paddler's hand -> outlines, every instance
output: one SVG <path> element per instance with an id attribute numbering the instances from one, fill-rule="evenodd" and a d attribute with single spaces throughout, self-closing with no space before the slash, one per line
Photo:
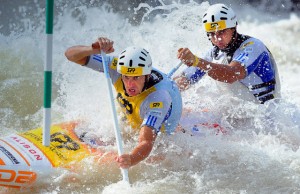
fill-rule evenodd
<path id="1" fill-rule="evenodd" d="M 177 55 L 178 59 L 182 61 L 185 64 L 189 66 L 192 66 L 193 65 L 195 61 L 195 57 L 193 53 L 187 48 L 181 48 L 177 50 L 179 51 L 178 52 Z"/>
<path id="2" fill-rule="evenodd" d="M 92 42 L 92 48 L 94 52 L 94 54 L 97 54 L 101 52 L 101 50 L 108 54 L 114 52 L 113 41 L 107 38 L 103 37 L 99 37 L 93 44 Z"/>
<path id="3" fill-rule="evenodd" d="M 180 90 L 180 91 L 184 91 L 188 89 L 190 85 L 190 81 L 183 75 L 179 75 L 181 76 L 178 76 L 173 79 L 176 83 Z"/>
<path id="4" fill-rule="evenodd" d="M 123 155 L 115 157 L 115 160 L 118 164 L 120 168 L 126 169 L 130 168 L 132 163 L 131 162 L 131 156 L 128 154 L 123 154 Z"/>

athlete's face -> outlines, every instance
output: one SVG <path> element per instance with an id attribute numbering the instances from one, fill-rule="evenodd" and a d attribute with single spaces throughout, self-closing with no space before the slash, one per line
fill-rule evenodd
<path id="1" fill-rule="evenodd" d="M 145 75 L 141 76 L 128 76 L 122 75 L 122 80 L 124 84 L 126 92 L 129 96 L 135 96 L 141 93 L 144 87 L 145 81 L 146 81 L 146 77 Z"/>
<path id="2" fill-rule="evenodd" d="M 235 30 L 235 28 L 228 28 L 230 29 L 226 29 L 215 32 L 209 32 L 208 35 L 212 43 L 216 46 L 221 49 L 224 49 L 228 47 L 228 45 L 231 41 L 233 37 Z"/>

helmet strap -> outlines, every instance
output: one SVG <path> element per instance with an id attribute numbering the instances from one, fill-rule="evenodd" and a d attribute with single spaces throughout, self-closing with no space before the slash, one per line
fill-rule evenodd
<path id="1" fill-rule="evenodd" d="M 122 78 L 121 79 L 121 80 L 123 88 L 124 91 L 126 96 L 128 96 L 128 94 L 127 94 L 125 86 Z"/>
<path id="2" fill-rule="evenodd" d="M 235 26 L 234 30 L 231 40 L 228 45 L 229 48 L 231 45 L 235 44 L 235 43 L 237 39 L 237 31 Z"/>
<path id="3" fill-rule="evenodd" d="M 145 79 L 144 86 L 142 90 L 142 92 L 147 89 L 148 89 L 149 82 L 150 78 L 150 73 L 149 75 L 145 75 Z"/>

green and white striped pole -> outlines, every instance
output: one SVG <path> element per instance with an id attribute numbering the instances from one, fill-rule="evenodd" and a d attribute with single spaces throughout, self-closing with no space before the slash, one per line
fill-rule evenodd
<path id="1" fill-rule="evenodd" d="M 44 116 L 43 137 L 43 145 L 45 146 L 49 146 L 50 144 L 50 137 L 51 115 L 51 107 L 52 85 L 52 60 L 53 38 L 53 18 L 54 0 L 47 0 L 46 3 L 46 35 L 47 39 L 46 48 L 46 56 L 44 70 Z"/>

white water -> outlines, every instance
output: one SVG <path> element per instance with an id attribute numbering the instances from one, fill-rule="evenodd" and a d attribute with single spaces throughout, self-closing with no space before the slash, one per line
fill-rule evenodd
<path id="1" fill-rule="evenodd" d="M 122 183 L 119 169 L 113 165 L 109 168 L 102 169 L 88 160 L 84 162 L 77 175 L 64 171 L 51 176 L 49 180 L 33 189 L 34 193 L 168 193 L 300 193 L 300 127 L 292 122 L 292 119 L 299 123 L 300 88 L 298 78 L 300 70 L 300 42 L 298 38 L 300 30 L 300 17 L 293 14 L 285 14 L 275 15 L 254 9 L 248 5 L 233 4 L 240 19 L 238 28 L 239 32 L 253 36 L 262 40 L 272 52 L 277 62 L 280 74 L 283 100 L 280 104 L 253 105 L 219 92 L 214 81 L 206 78 L 183 94 L 184 106 L 195 111 L 207 108 L 209 112 L 194 113 L 189 117 L 185 117 L 185 122 L 194 123 L 198 120 L 217 122 L 228 129 L 227 135 L 215 135 L 214 131 L 203 128 L 202 136 L 192 137 L 186 134 L 178 134 L 168 137 L 158 136 L 152 156 L 166 155 L 166 159 L 156 163 L 143 162 L 129 170 L 131 188 Z M 203 11 L 207 8 L 208 3 L 199 4 L 193 2 L 185 4 L 175 4 L 155 8 L 164 9 L 178 8 L 171 13 L 157 16 L 152 22 L 144 22 L 138 26 L 132 26 L 119 14 L 108 12 L 103 7 L 88 8 L 84 6 L 76 8 L 82 11 L 75 19 L 69 11 L 55 16 L 57 22 L 54 29 L 53 78 L 53 124 L 81 118 L 88 123 L 81 128 L 90 130 L 109 139 L 113 138 L 113 127 L 104 76 L 69 62 L 64 56 L 64 52 L 68 47 L 79 44 L 88 45 L 99 36 L 106 36 L 115 41 L 116 54 L 129 45 L 138 45 L 146 48 L 151 54 L 155 65 L 166 73 L 177 64 L 176 52 L 179 47 L 188 47 L 198 55 L 210 46 L 200 23 Z M 0 35 L 0 93 L 0 109 L 1 127 L 0 131 L 2 135 L 34 128 L 42 125 L 43 81 L 43 63 L 45 51 L 45 38 L 43 27 L 34 28 L 29 26 L 24 32 L 14 32 L 9 35 Z M 131 150 L 137 138 L 125 140 L 125 150 Z M 83 24 L 77 19 L 84 16 L 87 20 Z M 71 181 L 71 176 L 77 176 L 77 181 Z"/>

